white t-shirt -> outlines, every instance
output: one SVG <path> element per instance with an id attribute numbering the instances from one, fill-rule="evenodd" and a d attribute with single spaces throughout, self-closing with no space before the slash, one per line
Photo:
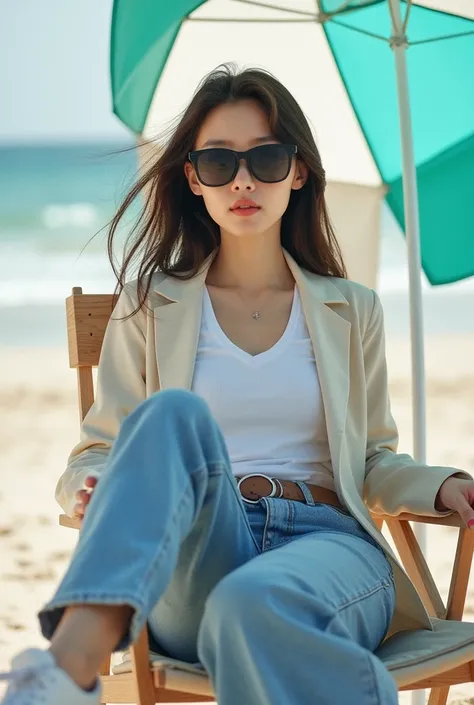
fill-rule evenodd
<path id="1" fill-rule="evenodd" d="M 204 286 L 202 321 L 192 387 L 194 392 L 205 399 L 224 436 L 229 453 L 233 475 L 238 476 L 257 472 L 281 479 L 301 480 L 335 490 L 320 385 L 311 341 L 304 317 L 296 285 L 289 322 L 283 335 L 271 349 L 255 356 L 248 354 L 233 343 L 226 335 L 216 319 L 208 291 Z M 250 320 L 248 325 L 259 325 L 256 321 Z"/>

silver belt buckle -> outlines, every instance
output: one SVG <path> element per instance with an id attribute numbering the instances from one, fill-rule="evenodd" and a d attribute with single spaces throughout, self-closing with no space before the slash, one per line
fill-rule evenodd
<path id="1" fill-rule="evenodd" d="M 264 474 L 260 473 L 250 473 L 241 478 L 238 482 L 238 488 L 240 492 L 240 486 L 247 478 L 252 477 L 262 477 L 266 479 L 271 483 L 272 489 L 271 493 L 268 495 L 264 495 L 267 497 L 273 497 L 277 496 L 277 489 L 277 485 L 274 479 Z M 261 498 L 254 500 L 249 499 L 243 496 L 241 492 L 240 493 L 243 501 L 250 503 L 255 504 L 259 502 Z M 280 482 L 277 480 L 279 487 L 280 493 L 278 496 L 282 496 L 283 492 L 283 488 Z"/>

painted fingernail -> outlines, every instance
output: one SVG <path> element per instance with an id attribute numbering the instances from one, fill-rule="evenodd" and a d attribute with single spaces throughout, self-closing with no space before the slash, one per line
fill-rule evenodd
<path id="1" fill-rule="evenodd" d="M 468 521 L 468 528 L 470 529 L 474 529 L 474 519 L 472 519 Z"/>

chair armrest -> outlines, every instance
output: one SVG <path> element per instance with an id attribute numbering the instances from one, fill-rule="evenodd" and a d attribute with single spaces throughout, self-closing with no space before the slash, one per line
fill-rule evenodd
<path id="1" fill-rule="evenodd" d="M 385 522 L 389 530 L 404 567 L 419 593 L 430 615 L 443 619 L 454 619 L 461 620 L 463 615 L 469 580 L 474 548 L 474 533 L 468 529 L 458 513 L 443 517 L 429 517 L 406 513 L 398 516 L 379 515 L 375 517 L 380 523 Z M 444 526 L 449 526 L 459 529 L 456 551 L 447 605 L 445 606 L 416 537 L 411 522 L 423 523 Z"/>
<path id="2" fill-rule="evenodd" d="M 417 515 L 415 514 L 403 513 L 397 516 L 381 515 L 373 515 L 377 518 L 384 521 L 394 520 L 399 521 L 406 521 L 431 524 L 445 526 L 449 526 L 459 528 L 467 528 L 459 514 L 455 513 L 445 517 L 425 516 Z"/>
<path id="3" fill-rule="evenodd" d="M 65 514 L 61 514 L 59 517 L 59 524 L 67 528 L 77 529 L 81 529 L 81 524 L 80 519 L 72 518 Z"/>

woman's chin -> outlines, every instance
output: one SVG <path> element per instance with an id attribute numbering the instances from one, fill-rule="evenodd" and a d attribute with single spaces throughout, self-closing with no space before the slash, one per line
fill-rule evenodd
<path id="1" fill-rule="evenodd" d="M 264 234 L 265 230 L 261 228 L 256 228 L 255 226 L 252 228 L 247 227 L 245 228 L 235 229 L 229 230 L 231 229 L 221 229 L 221 233 L 223 230 L 227 236 L 234 237 L 238 237 L 242 238 L 247 237 L 256 237 Z"/>
<path id="2" fill-rule="evenodd" d="M 236 218 L 234 217 L 230 222 L 226 218 L 226 222 L 220 224 L 221 232 L 238 237 L 255 236 L 269 232 L 275 225 L 275 223 L 267 222 L 266 219 L 259 218 L 257 213 L 257 217 Z"/>

